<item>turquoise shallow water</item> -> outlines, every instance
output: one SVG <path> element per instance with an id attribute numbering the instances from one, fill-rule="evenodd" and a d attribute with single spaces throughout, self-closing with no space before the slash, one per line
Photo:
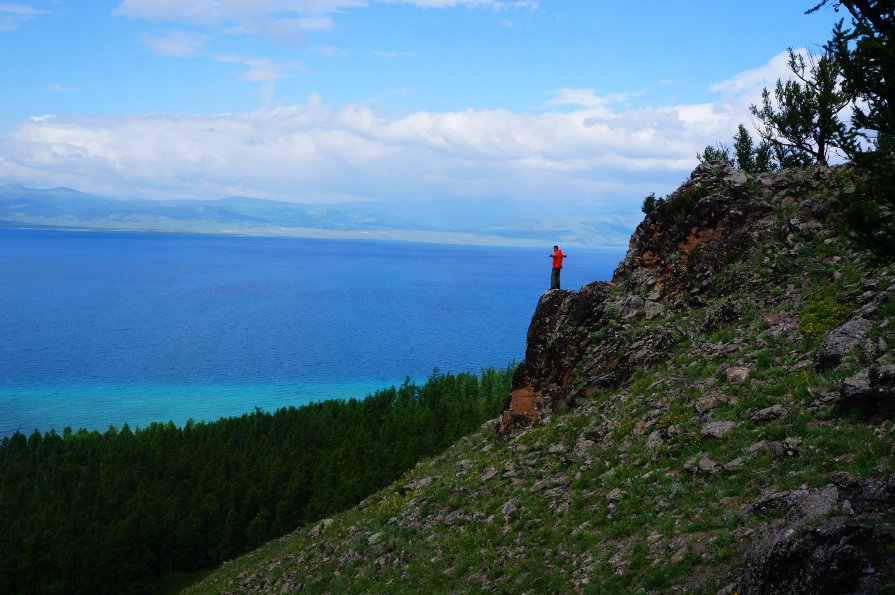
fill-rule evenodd
<path id="1" fill-rule="evenodd" d="M 74 428 L 104 429 L 111 425 L 145 426 L 154 421 L 212 420 L 253 410 L 256 406 L 268 410 L 324 399 L 358 397 L 409 378 L 424 381 L 434 370 L 457 372 L 504 366 L 523 357 L 527 327 L 539 297 L 549 285 L 549 247 L 539 250 L 376 242 L 131 233 L 89 233 L 0 229 L 0 356 L 0 436 L 22 431 Z M 564 288 L 608 278 L 622 254 L 565 249 L 569 256 L 562 274 Z"/>
<path id="2" fill-rule="evenodd" d="M 239 416 L 257 407 L 270 412 L 282 407 L 293 406 L 298 407 L 314 401 L 329 399 L 359 398 L 400 381 L 344 381 L 293 383 L 170 385 L 69 385 L 9 388 L 0 387 L 0 436 L 20 431 L 29 432 L 35 429 L 55 428 L 58 432 L 65 427 L 105 430 L 110 424 L 119 427 L 128 422 L 133 428 L 155 421 L 170 420 L 181 426 L 189 419 L 215 419 L 219 417 Z M 29 428 L 19 421 L 14 428 L 9 424 L 15 420 L 34 420 L 35 427 Z"/>

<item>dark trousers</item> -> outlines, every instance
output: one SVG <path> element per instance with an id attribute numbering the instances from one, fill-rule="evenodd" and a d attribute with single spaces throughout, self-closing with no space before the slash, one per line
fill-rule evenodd
<path id="1" fill-rule="evenodd" d="M 551 279 L 551 289 L 560 289 L 560 275 L 561 267 L 557 268 L 552 268 Z"/>

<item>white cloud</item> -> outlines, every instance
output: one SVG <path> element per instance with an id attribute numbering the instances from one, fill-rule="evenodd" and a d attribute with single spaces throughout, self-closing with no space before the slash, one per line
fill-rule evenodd
<path id="1" fill-rule="evenodd" d="M 233 54 L 220 54 L 216 59 L 221 62 L 241 64 L 249 68 L 239 77 L 245 80 L 253 82 L 260 82 L 275 81 L 287 77 L 297 71 L 306 70 L 306 68 L 301 62 L 295 62 L 279 63 L 267 58 L 237 55 Z"/>
<path id="2" fill-rule="evenodd" d="M 792 75 L 787 65 L 788 61 L 788 52 L 781 52 L 762 66 L 742 72 L 727 80 L 709 85 L 711 91 L 723 94 L 728 101 L 743 96 L 751 96 L 756 89 L 760 90 L 765 87 L 773 87 L 778 79 L 788 80 Z M 806 50 L 800 49 L 795 52 L 805 54 Z"/>
<path id="3" fill-rule="evenodd" d="M 233 54 L 221 54 L 215 58 L 220 62 L 240 64 L 248 68 L 239 75 L 240 79 L 259 84 L 259 99 L 263 105 L 269 105 L 273 100 L 275 93 L 275 81 L 285 78 L 298 71 L 307 70 L 301 62 L 293 62 L 279 63 L 267 58 L 237 55 Z"/>
<path id="4" fill-rule="evenodd" d="M 534 1 L 480 0 L 195 0 L 188 2 L 177 0 L 121 0 L 119 5 L 112 11 L 112 15 L 158 22 L 174 22 L 202 30 L 203 34 L 174 29 L 163 34 L 144 33 L 139 41 L 152 52 L 168 56 L 185 57 L 198 55 L 214 36 L 251 35 L 263 36 L 283 45 L 302 46 L 307 44 L 307 33 L 333 30 L 335 26 L 334 18 L 349 10 L 368 7 L 372 4 L 404 4 L 426 9 L 463 7 L 489 9 L 495 12 L 524 9 L 534 10 L 538 7 Z M 242 63 L 250 68 L 239 77 L 259 83 L 259 95 L 264 106 L 272 101 L 275 91 L 274 81 L 304 68 L 300 63 L 276 65 L 263 58 L 241 58 L 225 54 L 217 60 Z M 379 51 L 370 54 L 378 57 L 395 58 L 412 57 L 418 55 L 411 52 Z M 316 46 L 312 51 L 333 56 L 346 56 L 345 50 L 324 46 Z"/>
<path id="5" fill-rule="evenodd" d="M 554 103 L 568 109 L 519 114 L 507 110 L 423 111 L 390 118 L 363 104 L 335 106 L 312 94 L 304 104 L 262 109 L 249 113 L 210 116 L 66 117 L 32 119 L 11 129 L 0 141 L 0 177 L 35 186 L 67 185 L 102 194 L 170 198 L 212 198 L 235 194 L 302 201 L 361 199 L 507 196 L 532 200 L 600 201 L 636 211 L 643 196 L 652 191 L 666 192 L 676 187 L 696 164 L 695 153 L 707 145 L 729 138 L 744 115 L 723 102 L 633 109 L 615 105 L 624 95 L 600 96 L 588 89 L 569 89 L 556 92 Z M 244 78 L 267 85 L 284 75 L 283 66 L 254 58 L 221 55 L 218 59 L 248 66 Z"/>
<path id="6" fill-rule="evenodd" d="M 46 90 L 53 93 L 63 93 L 77 91 L 77 87 L 60 83 L 53 83 L 45 86 Z"/>
<path id="7" fill-rule="evenodd" d="M 308 202 L 359 199 L 480 197 L 505 196 L 536 201 L 593 201 L 637 212 L 644 195 L 672 191 L 696 165 L 695 154 L 707 145 L 730 140 L 739 122 L 748 122 L 748 105 L 759 101 L 761 89 L 787 74 L 778 55 L 766 64 L 709 86 L 719 97 L 714 102 L 633 108 L 626 103 L 629 93 L 600 95 L 592 89 L 566 88 L 553 91 L 544 111 L 523 113 L 500 109 L 445 112 L 423 111 L 390 116 L 367 104 L 334 105 L 311 93 L 305 103 L 260 109 L 254 112 L 212 115 L 72 116 L 36 115 L 0 135 L 0 177 L 36 187 L 65 185 L 104 195 L 167 198 L 213 198 L 237 194 Z M 274 84 L 304 67 L 298 62 L 285 63 L 239 54 L 219 54 L 214 59 L 241 66 L 240 77 L 259 85 L 265 106 L 273 105 Z"/>
<path id="8" fill-rule="evenodd" d="M 394 4 L 407 4 L 416 6 L 422 8 L 451 8 L 460 6 L 472 8 L 488 8 L 496 12 L 515 9 L 537 10 L 538 6 L 537 2 L 521 0 L 522 1 L 484 0 L 376 0 L 380 2 Z"/>
<path id="9" fill-rule="evenodd" d="M 592 107 L 599 107 L 620 102 L 631 96 L 631 94 L 625 93 L 619 93 L 602 96 L 597 95 L 595 91 L 591 89 L 580 89 L 565 88 L 553 91 L 553 97 L 547 101 L 547 105 L 562 105 Z"/>
<path id="10" fill-rule="evenodd" d="M 166 56 L 179 57 L 190 57 L 198 55 L 208 42 L 208 36 L 180 30 L 172 30 L 162 35 L 156 35 L 145 33 L 140 37 L 140 41 L 148 48 L 155 53 Z"/>
<path id="11" fill-rule="evenodd" d="M 17 29 L 21 27 L 29 20 L 42 15 L 47 14 L 47 11 L 41 10 L 28 5 L 17 3 L 0 3 L 0 31 L 9 31 Z"/>
<path id="12" fill-rule="evenodd" d="M 345 57 L 349 55 L 347 51 L 341 48 L 330 46 L 323 45 L 319 45 L 312 48 L 310 50 L 316 54 L 328 56 L 333 57 Z"/>
<path id="13" fill-rule="evenodd" d="M 372 4 L 402 4 L 425 8 L 449 8 L 460 7 L 488 9 L 497 12 L 512 10 L 537 10 L 537 3 L 532 1 L 482 0 L 194 0 L 190 2 L 179 0 L 123 0 L 112 14 L 118 16 L 145 19 L 157 22 L 165 21 L 266 36 L 281 43 L 290 44 L 304 43 L 304 33 L 311 31 L 327 31 L 335 27 L 333 17 L 352 9 L 368 7 Z"/>

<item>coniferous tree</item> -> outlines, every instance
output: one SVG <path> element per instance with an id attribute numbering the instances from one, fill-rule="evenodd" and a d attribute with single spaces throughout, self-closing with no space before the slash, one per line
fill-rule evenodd
<path id="1" fill-rule="evenodd" d="M 846 89 L 862 102 L 855 106 L 853 121 L 856 128 L 875 132 L 886 137 L 895 137 L 895 38 L 895 4 L 890 0 L 824 0 L 806 12 L 811 13 L 829 4 L 837 11 L 844 6 L 852 16 L 850 26 L 844 26 L 844 20 L 840 20 L 833 32 L 833 38 L 827 45 L 827 50 L 838 66 L 844 79 Z"/>
<path id="2" fill-rule="evenodd" d="M 749 110 L 761 123 L 759 131 L 762 138 L 773 146 L 782 166 L 794 163 L 814 162 L 819 165 L 827 166 L 830 152 L 837 149 L 849 157 L 857 150 L 854 131 L 839 118 L 840 112 L 852 102 L 852 95 L 843 87 L 840 67 L 830 54 L 826 53 L 819 56 L 797 54 L 790 47 L 788 65 L 795 78 L 785 81 L 778 79 L 773 95 L 767 88 L 763 89 L 761 106 L 752 105 Z"/>
<path id="3" fill-rule="evenodd" d="M 188 421 L 182 429 L 169 422 L 132 430 L 126 426 L 101 433 L 87 430 L 22 434 L 0 439 L 0 593 L 124 593 L 152 591 L 154 580 L 172 572 L 189 572 L 211 567 L 266 540 L 350 506 L 395 479 L 424 456 L 432 456 L 500 411 L 514 370 L 485 370 L 480 375 L 435 373 L 422 387 L 407 379 L 403 385 L 382 390 L 361 400 L 327 401 L 270 413 L 262 411 L 209 423 Z"/>
<path id="4" fill-rule="evenodd" d="M 737 132 L 734 137 L 733 152 L 737 167 L 747 173 L 754 174 L 773 171 L 776 167 L 771 144 L 764 140 L 756 146 L 750 134 L 743 124 L 739 124 Z"/>
<path id="5" fill-rule="evenodd" d="M 716 146 L 707 145 L 702 152 L 697 153 L 697 159 L 702 163 L 711 163 L 727 165 L 734 165 L 733 157 L 731 155 L 730 148 L 719 142 Z"/>

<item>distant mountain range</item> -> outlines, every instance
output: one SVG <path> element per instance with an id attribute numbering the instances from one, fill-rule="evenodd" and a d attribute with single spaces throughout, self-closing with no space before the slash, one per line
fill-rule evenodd
<path id="1" fill-rule="evenodd" d="M 370 202 L 347 202 L 331 204 L 300 204 L 244 197 L 236 197 L 214 200 L 155 200 L 103 198 L 68 188 L 34 189 L 12 183 L 0 184 L 0 225 L 91 230 L 147 231 L 289 236 L 354 239 L 377 239 L 494 245 L 541 246 L 554 243 L 601 248 L 625 248 L 632 231 L 643 216 L 630 213 L 594 213 L 583 208 L 569 207 L 561 208 L 551 203 L 537 204 L 505 198 Z"/>

